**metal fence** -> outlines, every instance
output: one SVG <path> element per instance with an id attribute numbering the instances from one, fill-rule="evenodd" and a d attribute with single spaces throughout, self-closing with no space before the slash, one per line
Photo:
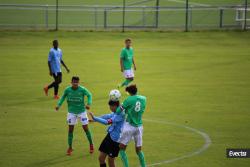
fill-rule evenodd
<path id="1" fill-rule="evenodd" d="M 0 29 L 67 29 L 78 30 L 76 29 L 99 30 L 106 30 L 117 29 L 122 30 L 135 29 L 158 30 L 183 30 L 187 31 L 191 30 L 212 29 L 248 29 L 250 25 L 250 9 L 248 6 L 247 1 L 244 2 L 247 2 L 240 5 L 223 5 L 195 6 L 187 3 L 180 6 L 89 6 L 67 5 L 51 5 L 11 4 L 0 4 Z"/>

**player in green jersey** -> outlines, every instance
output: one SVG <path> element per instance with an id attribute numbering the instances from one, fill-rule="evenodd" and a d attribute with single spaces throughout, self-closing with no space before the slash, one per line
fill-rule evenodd
<path id="1" fill-rule="evenodd" d="M 56 109 L 57 112 L 66 98 L 67 99 L 68 107 L 68 109 L 67 122 L 69 126 L 68 131 L 68 144 L 69 146 L 67 151 L 67 155 L 71 155 L 71 154 L 73 150 L 72 145 L 73 138 L 74 124 L 75 126 L 79 117 L 82 124 L 82 127 L 84 130 L 90 145 L 90 153 L 94 153 L 94 148 L 91 133 L 89 129 L 88 130 L 88 126 L 89 118 L 88 120 L 86 109 L 89 110 L 92 102 L 92 94 L 85 87 L 81 86 L 79 86 L 79 77 L 75 76 L 73 76 L 71 82 L 72 86 L 67 87 L 64 92 L 63 95 L 58 102 Z M 84 98 L 86 95 L 88 99 L 87 101 L 87 105 L 85 106 Z"/>
<path id="2" fill-rule="evenodd" d="M 124 124 L 119 141 L 120 145 L 120 155 L 123 162 L 124 167 L 128 167 L 128 159 L 125 151 L 128 144 L 133 138 L 135 142 L 135 144 L 136 152 L 138 156 L 141 166 L 141 167 L 145 167 L 146 166 L 143 152 L 142 151 L 142 141 L 143 131 L 142 116 L 145 110 L 146 104 L 146 97 L 137 94 L 137 89 L 136 85 L 131 85 L 127 87 L 126 86 L 126 90 L 130 95 L 123 103 L 119 110 L 117 112 L 125 111 L 126 115 L 127 113 L 127 118 L 125 123 Z"/>
<path id="3" fill-rule="evenodd" d="M 134 70 L 136 70 L 136 67 L 134 59 L 134 51 L 132 47 L 131 46 L 132 40 L 128 38 L 128 39 L 125 40 L 125 46 L 122 50 L 120 56 L 120 61 L 121 73 L 122 71 L 125 78 L 125 81 L 122 83 L 118 85 L 118 88 L 125 86 L 128 86 L 134 79 L 134 72 L 132 68 L 132 64 L 134 66 Z"/>

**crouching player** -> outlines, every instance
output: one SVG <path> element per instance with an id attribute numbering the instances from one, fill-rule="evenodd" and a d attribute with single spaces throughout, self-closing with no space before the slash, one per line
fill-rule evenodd
<path id="1" fill-rule="evenodd" d="M 82 127 L 84 130 L 90 145 L 90 153 L 93 153 L 94 151 L 93 143 L 91 134 L 88 128 L 88 119 L 86 109 L 89 110 L 92 102 L 92 96 L 90 92 L 85 87 L 81 86 L 79 86 L 79 77 L 73 75 L 71 83 L 73 85 L 68 87 L 65 90 L 63 95 L 58 102 L 56 109 L 56 112 L 60 108 L 66 98 L 67 98 L 68 108 L 67 122 L 69 126 L 68 131 L 68 146 L 67 155 L 71 155 L 73 150 L 72 146 L 73 138 L 74 125 L 76 125 L 78 117 L 79 118 L 80 118 L 82 125 Z M 85 105 L 84 98 L 86 95 L 88 99 L 87 103 L 86 107 Z"/>
<path id="2" fill-rule="evenodd" d="M 121 107 L 117 110 L 117 113 L 125 111 L 127 118 L 122 129 L 121 136 L 119 140 L 120 146 L 120 154 L 124 167 L 128 167 L 129 165 L 127 156 L 125 151 L 128 144 L 133 138 L 135 142 L 135 144 L 136 152 L 138 156 L 141 166 L 141 167 L 145 167 L 146 166 L 143 152 L 142 151 L 142 139 L 143 133 L 142 116 L 145 110 L 146 102 L 146 98 L 145 96 L 137 95 L 137 89 L 136 85 L 131 85 L 127 87 L 126 86 L 126 90 L 130 95 L 123 103 Z"/>
<path id="3" fill-rule="evenodd" d="M 91 112 L 90 115 L 91 115 L 93 120 L 102 124 L 107 125 L 112 125 L 110 126 L 109 126 L 107 131 L 108 133 L 104 139 L 103 140 L 99 148 L 100 153 L 99 158 L 100 167 L 106 167 L 106 163 L 105 160 L 108 155 L 108 161 L 109 167 L 115 167 L 115 158 L 118 156 L 119 152 L 119 145 L 118 141 L 120 136 L 121 130 L 122 127 L 125 119 L 125 112 L 115 113 L 119 107 L 119 101 L 114 101 L 110 100 L 108 104 L 109 104 L 110 110 L 114 113 L 110 114 L 104 115 L 100 117 L 95 117 Z"/>

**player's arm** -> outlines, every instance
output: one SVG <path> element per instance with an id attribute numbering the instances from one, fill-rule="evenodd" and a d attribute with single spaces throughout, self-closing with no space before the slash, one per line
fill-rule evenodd
<path id="1" fill-rule="evenodd" d="M 67 91 L 65 90 L 62 96 L 59 100 L 56 107 L 56 110 L 59 110 L 60 106 L 61 107 L 67 96 Z"/>
<path id="2" fill-rule="evenodd" d="M 70 71 L 62 59 L 61 58 L 61 63 L 67 71 L 69 74 Z"/>
<path id="3" fill-rule="evenodd" d="M 52 54 L 53 53 L 49 52 L 48 59 L 48 63 L 49 71 L 49 75 L 52 76 L 52 72 L 50 63 L 51 61 Z"/>
<path id="4" fill-rule="evenodd" d="M 121 72 L 125 71 L 124 70 L 123 64 L 123 60 L 124 59 L 120 58 L 120 64 Z"/>
<path id="5" fill-rule="evenodd" d="M 92 103 L 92 96 L 91 92 L 87 89 L 85 87 L 85 92 L 84 93 L 87 97 L 87 102 L 86 109 L 89 110 Z"/>
<path id="6" fill-rule="evenodd" d="M 125 56 L 124 50 L 122 50 L 120 56 L 120 64 L 121 72 L 125 71 L 124 70 L 123 62 L 124 54 Z"/>
<path id="7" fill-rule="evenodd" d="M 134 58 L 133 57 L 132 62 L 133 62 L 134 70 L 138 69 L 136 67 L 136 66 Z"/>

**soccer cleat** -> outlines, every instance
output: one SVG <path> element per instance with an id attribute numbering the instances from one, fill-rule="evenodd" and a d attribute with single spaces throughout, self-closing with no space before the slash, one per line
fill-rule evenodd
<path id="1" fill-rule="evenodd" d="M 66 155 L 70 156 L 72 154 L 73 150 L 72 148 L 68 148 Z"/>
<path id="2" fill-rule="evenodd" d="M 94 145 L 92 144 L 90 144 L 90 154 L 94 153 Z"/>
<path id="3" fill-rule="evenodd" d="M 44 91 L 46 96 L 48 96 L 48 86 L 46 86 L 45 88 L 44 86 Z"/>
<path id="4" fill-rule="evenodd" d="M 58 100 L 60 97 L 58 95 L 54 95 L 54 99 Z"/>

